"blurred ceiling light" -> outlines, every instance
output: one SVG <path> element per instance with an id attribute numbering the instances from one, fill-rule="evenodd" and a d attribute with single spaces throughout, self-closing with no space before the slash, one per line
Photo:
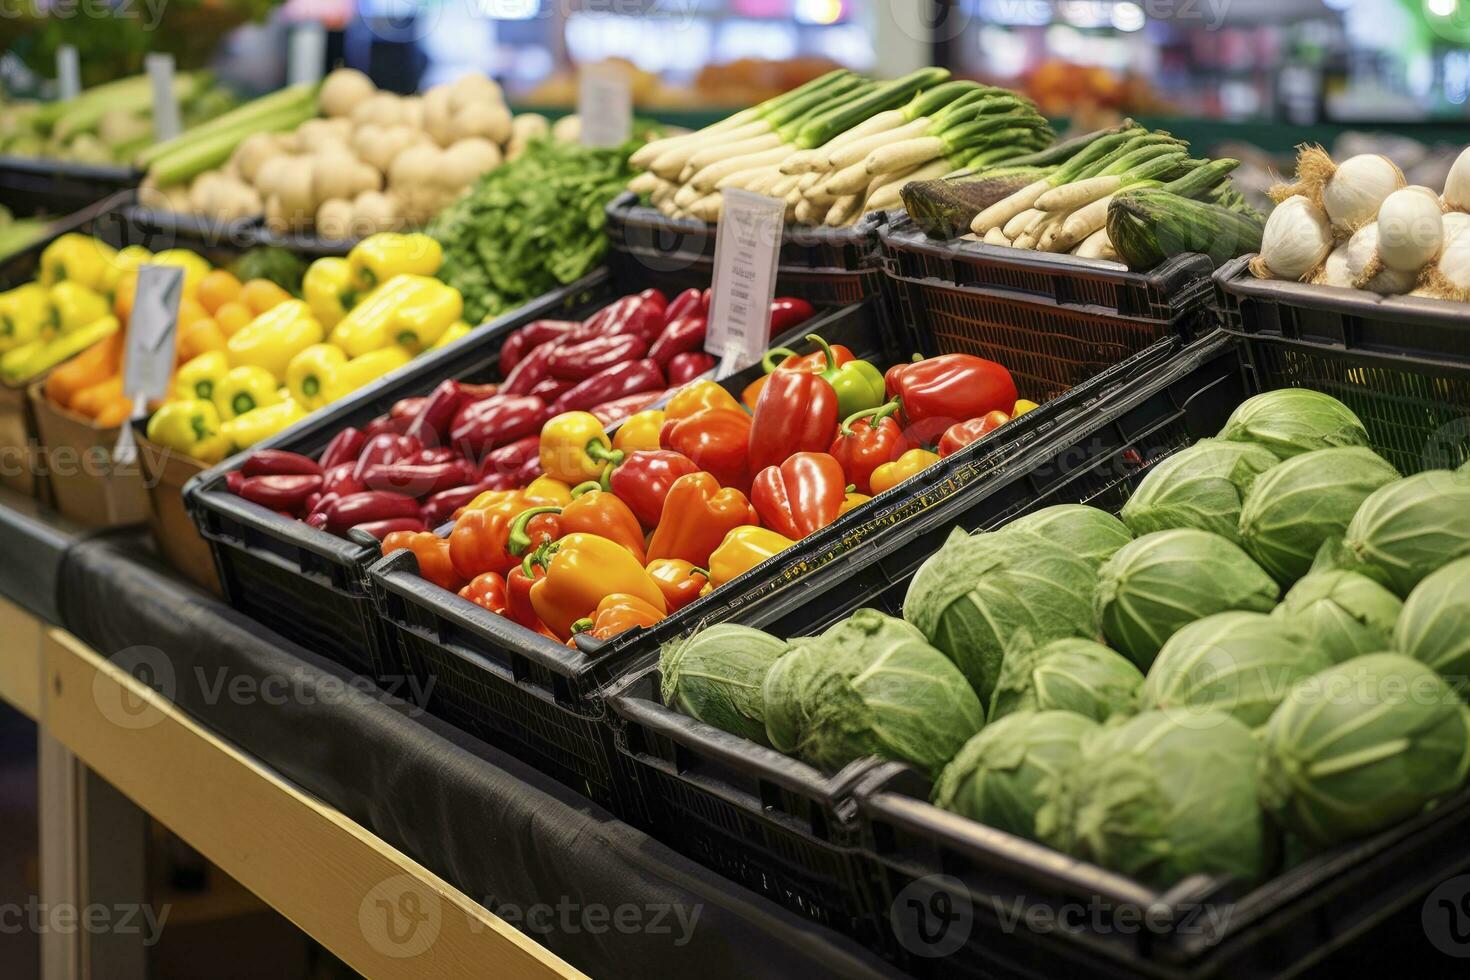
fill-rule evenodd
<path id="1" fill-rule="evenodd" d="M 835 23 L 841 18 L 843 11 L 843 5 L 842 0 L 797 0 L 794 11 L 794 16 L 797 21 L 805 23 L 821 25 L 830 25 Z"/>
<path id="2" fill-rule="evenodd" d="M 516 21 L 533 19 L 539 14 L 540 0 L 477 0 L 476 7 L 478 13 L 490 19 L 499 20 Z"/>
<path id="3" fill-rule="evenodd" d="M 1449 17 L 1454 15 L 1457 7 L 1457 0 L 1427 0 L 1427 8 L 1430 13 L 1439 17 Z"/>
<path id="4" fill-rule="evenodd" d="M 1142 7 L 1130 0 L 1124 0 L 1112 6 L 1111 21 L 1114 28 L 1124 32 L 1134 32 L 1142 29 L 1146 23 L 1146 16 Z"/>

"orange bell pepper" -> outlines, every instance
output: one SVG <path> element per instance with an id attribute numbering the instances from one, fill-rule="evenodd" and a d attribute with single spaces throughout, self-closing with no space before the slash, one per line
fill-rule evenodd
<path id="1" fill-rule="evenodd" d="M 505 579 L 497 573 L 487 572 L 477 576 L 457 592 L 461 597 L 487 610 L 500 615 L 505 615 L 507 610 L 507 589 Z"/>
<path id="2" fill-rule="evenodd" d="M 621 593 L 643 600 L 660 612 L 667 611 L 661 591 L 632 554 L 615 542 L 592 534 L 575 533 L 539 547 L 528 561 L 546 568 L 546 575 L 531 586 L 530 597 L 533 609 L 545 626 L 563 641 L 571 636 L 573 623 L 591 616 L 605 596 Z"/>
<path id="3" fill-rule="evenodd" d="M 708 571 L 682 559 L 659 559 L 649 563 L 646 570 L 661 590 L 670 613 L 678 611 L 711 590 Z"/>
<path id="4" fill-rule="evenodd" d="M 741 404 L 724 388 L 714 381 L 705 380 L 691 383 L 679 390 L 669 401 L 664 410 L 666 420 L 675 420 L 687 418 L 707 409 L 725 409 L 742 410 Z"/>
<path id="5" fill-rule="evenodd" d="M 879 494 L 903 482 L 932 465 L 940 461 L 941 456 L 927 450 L 915 448 L 904 453 L 896 460 L 879 466 L 872 471 L 869 482 L 874 495 Z"/>
<path id="6" fill-rule="evenodd" d="M 650 560 L 669 558 L 681 559 L 701 567 L 707 567 L 710 556 L 728 532 L 735 527 L 758 524 L 760 519 L 744 494 L 733 488 L 721 488 L 713 476 L 704 471 L 681 476 L 670 487 L 659 523 L 649 543 L 648 553 Z"/>
<path id="7" fill-rule="evenodd" d="M 656 409 L 649 409 L 637 413 L 625 420 L 618 428 L 613 437 L 612 446 L 626 455 L 636 451 L 660 450 L 659 436 L 666 418 L 666 413 Z"/>
<path id="8" fill-rule="evenodd" d="M 457 519 L 448 539 L 449 558 L 456 572 L 467 581 L 487 572 L 506 573 L 520 560 L 519 556 L 532 547 L 546 541 L 554 540 L 558 536 L 552 508 L 512 507 L 469 509 Z M 521 546 L 519 551 L 512 549 L 518 540 Z"/>
<path id="9" fill-rule="evenodd" d="M 466 585 L 466 578 L 457 571 L 450 557 L 450 542 L 429 531 L 395 531 L 385 536 L 382 543 L 382 552 L 385 556 L 400 550 L 410 550 L 417 560 L 420 577 L 446 590 L 457 592 Z"/>
<path id="10" fill-rule="evenodd" d="M 99 411 L 94 420 L 99 428 L 108 429 L 117 427 L 128 421 L 131 417 L 132 401 L 125 397 L 119 397 L 106 403 Z"/>
<path id="11" fill-rule="evenodd" d="M 590 481 L 572 489 L 572 501 L 561 509 L 558 521 L 561 534 L 588 533 L 599 535 L 622 545 L 636 557 L 641 565 L 645 563 L 645 539 L 641 525 L 629 507 L 615 494 L 602 490 L 597 483 Z"/>
<path id="12" fill-rule="evenodd" d="M 113 375 L 120 375 L 122 354 L 126 337 L 121 330 L 106 339 L 95 344 L 73 358 L 53 369 L 47 377 L 44 389 L 47 396 L 53 403 L 63 407 L 71 407 L 72 400 L 79 391 L 103 381 Z"/>
<path id="13" fill-rule="evenodd" d="M 665 613 L 642 599 L 632 595 L 617 593 L 604 597 L 598 604 L 592 616 L 581 619 L 571 625 L 573 638 L 567 642 L 573 643 L 577 634 L 586 633 L 599 640 L 607 640 L 629 629 L 652 626 L 666 617 Z"/>
<path id="14" fill-rule="evenodd" d="M 123 378 L 121 374 L 116 374 L 82 389 L 74 394 L 70 406 L 72 410 L 95 419 L 106 405 L 123 396 Z"/>

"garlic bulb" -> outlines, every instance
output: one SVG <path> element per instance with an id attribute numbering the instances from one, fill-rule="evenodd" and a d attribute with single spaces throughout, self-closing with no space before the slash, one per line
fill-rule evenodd
<path id="1" fill-rule="evenodd" d="M 1443 212 L 1438 196 L 1426 188 L 1414 186 L 1392 192 L 1380 207 L 1377 221 L 1379 258 L 1388 269 L 1416 273 L 1437 256 L 1443 245 Z"/>
<path id="2" fill-rule="evenodd" d="M 1349 267 L 1348 257 L 1349 253 L 1348 245 L 1344 244 L 1337 247 L 1329 254 L 1321 270 L 1313 280 L 1314 284 L 1346 288 L 1353 288 L 1355 278 Z"/>
<path id="3" fill-rule="evenodd" d="M 1470 229 L 1470 214 L 1458 211 L 1451 211 L 1443 214 L 1443 234 L 1445 246 L 1448 247 L 1451 241 Z"/>
<path id="4" fill-rule="evenodd" d="M 1346 252 L 1346 269 L 1351 279 L 1350 284 L 1353 288 L 1388 295 L 1402 294 L 1413 288 L 1417 277 L 1414 273 L 1389 269 L 1382 264 L 1379 255 L 1379 231 L 1377 223 L 1366 225 L 1357 232 L 1342 249 Z"/>
<path id="5" fill-rule="evenodd" d="M 1449 208 L 1459 211 L 1470 211 L 1470 147 L 1458 156 L 1447 177 L 1443 196 L 1444 202 Z"/>
<path id="6" fill-rule="evenodd" d="M 1425 269 L 1419 287 L 1413 291 L 1415 295 L 1465 302 L 1470 301 L 1470 235 L 1461 234 L 1446 243 L 1437 263 Z"/>
<path id="7" fill-rule="evenodd" d="M 1343 162 L 1322 188 L 1322 205 L 1334 228 L 1350 232 L 1373 220 L 1378 213 L 1382 203 L 1391 193 L 1405 186 L 1404 176 L 1397 166 L 1385 156 L 1371 154 L 1360 154 Z"/>
<path id="8" fill-rule="evenodd" d="M 1293 196 L 1287 198 L 1272 211 L 1264 228 L 1260 254 L 1251 262 L 1251 270 L 1258 278 L 1273 278 L 1301 281 L 1313 274 L 1327 256 L 1332 247 L 1332 236 L 1328 221 L 1323 211 L 1304 196 Z"/>

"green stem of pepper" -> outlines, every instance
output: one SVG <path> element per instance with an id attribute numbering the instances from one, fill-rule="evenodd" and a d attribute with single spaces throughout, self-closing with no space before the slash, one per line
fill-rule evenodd
<path id="1" fill-rule="evenodd" d="M 868 418 L 870 427 L 875 427 L 884 419 L 894 414 L 901 409 L 901 402 L 896 399 L 876 408 L 862 410 L 853 414 L 843 421 L 839 430 L 842 436 L 853 436 L 852 423 Z"/>
<path id="2" fill-rule="evenodd" d="M 527 529 L 530 520 L 539 515 L 549 513 L 561 514 L 561 508 L 552 506 L 527 509 L 517 516 L 511 525 L 507 540 L 506 551 L 512 555 L 521 555 L 530 547 L 531 541 Z"/>

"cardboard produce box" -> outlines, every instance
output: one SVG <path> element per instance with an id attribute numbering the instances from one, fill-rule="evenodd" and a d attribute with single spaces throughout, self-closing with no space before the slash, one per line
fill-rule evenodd
<path id="1" fill-rule="evenodd" d="M 109 527 L 143 522 L 148 518 L 149 504 L 139 457 L 126 464 L 116 462 L 112 454 L 119 440 L 120 427 L 100 428 L 89 418 L 53 404 L 46 398 L 42 383 L 36 382 L 29 387 L 29 399 L 40 441 L 42 462 L 48 475 L 56 509 L 65 516 L 83 525 L 94 527 Z"/>
<path id="2" fill-rule="evenodd" d="M 19 493 L 46 501 L 49 497 L 49 488 L 44 467 L 37 465 L 40 461 L 39 443 L 34 415 L 31 408 L 26 385 L 13 386 L 0 383 L 0 484 Z"/>
<path id="3" fill-rule="evenodd" d="M 168 563 L 187 578 L 216 595 L 222 595 L 217 572 L 209 545 L 199 534 L 196 524 L 185 506 L 182 488 L 187 481 L 208 467 L 185 454 L 150 442 L 143 433 L 144 425 L 141 421 L 134 426 L 149 506 L 148 521 L 161 553 Z"/>

